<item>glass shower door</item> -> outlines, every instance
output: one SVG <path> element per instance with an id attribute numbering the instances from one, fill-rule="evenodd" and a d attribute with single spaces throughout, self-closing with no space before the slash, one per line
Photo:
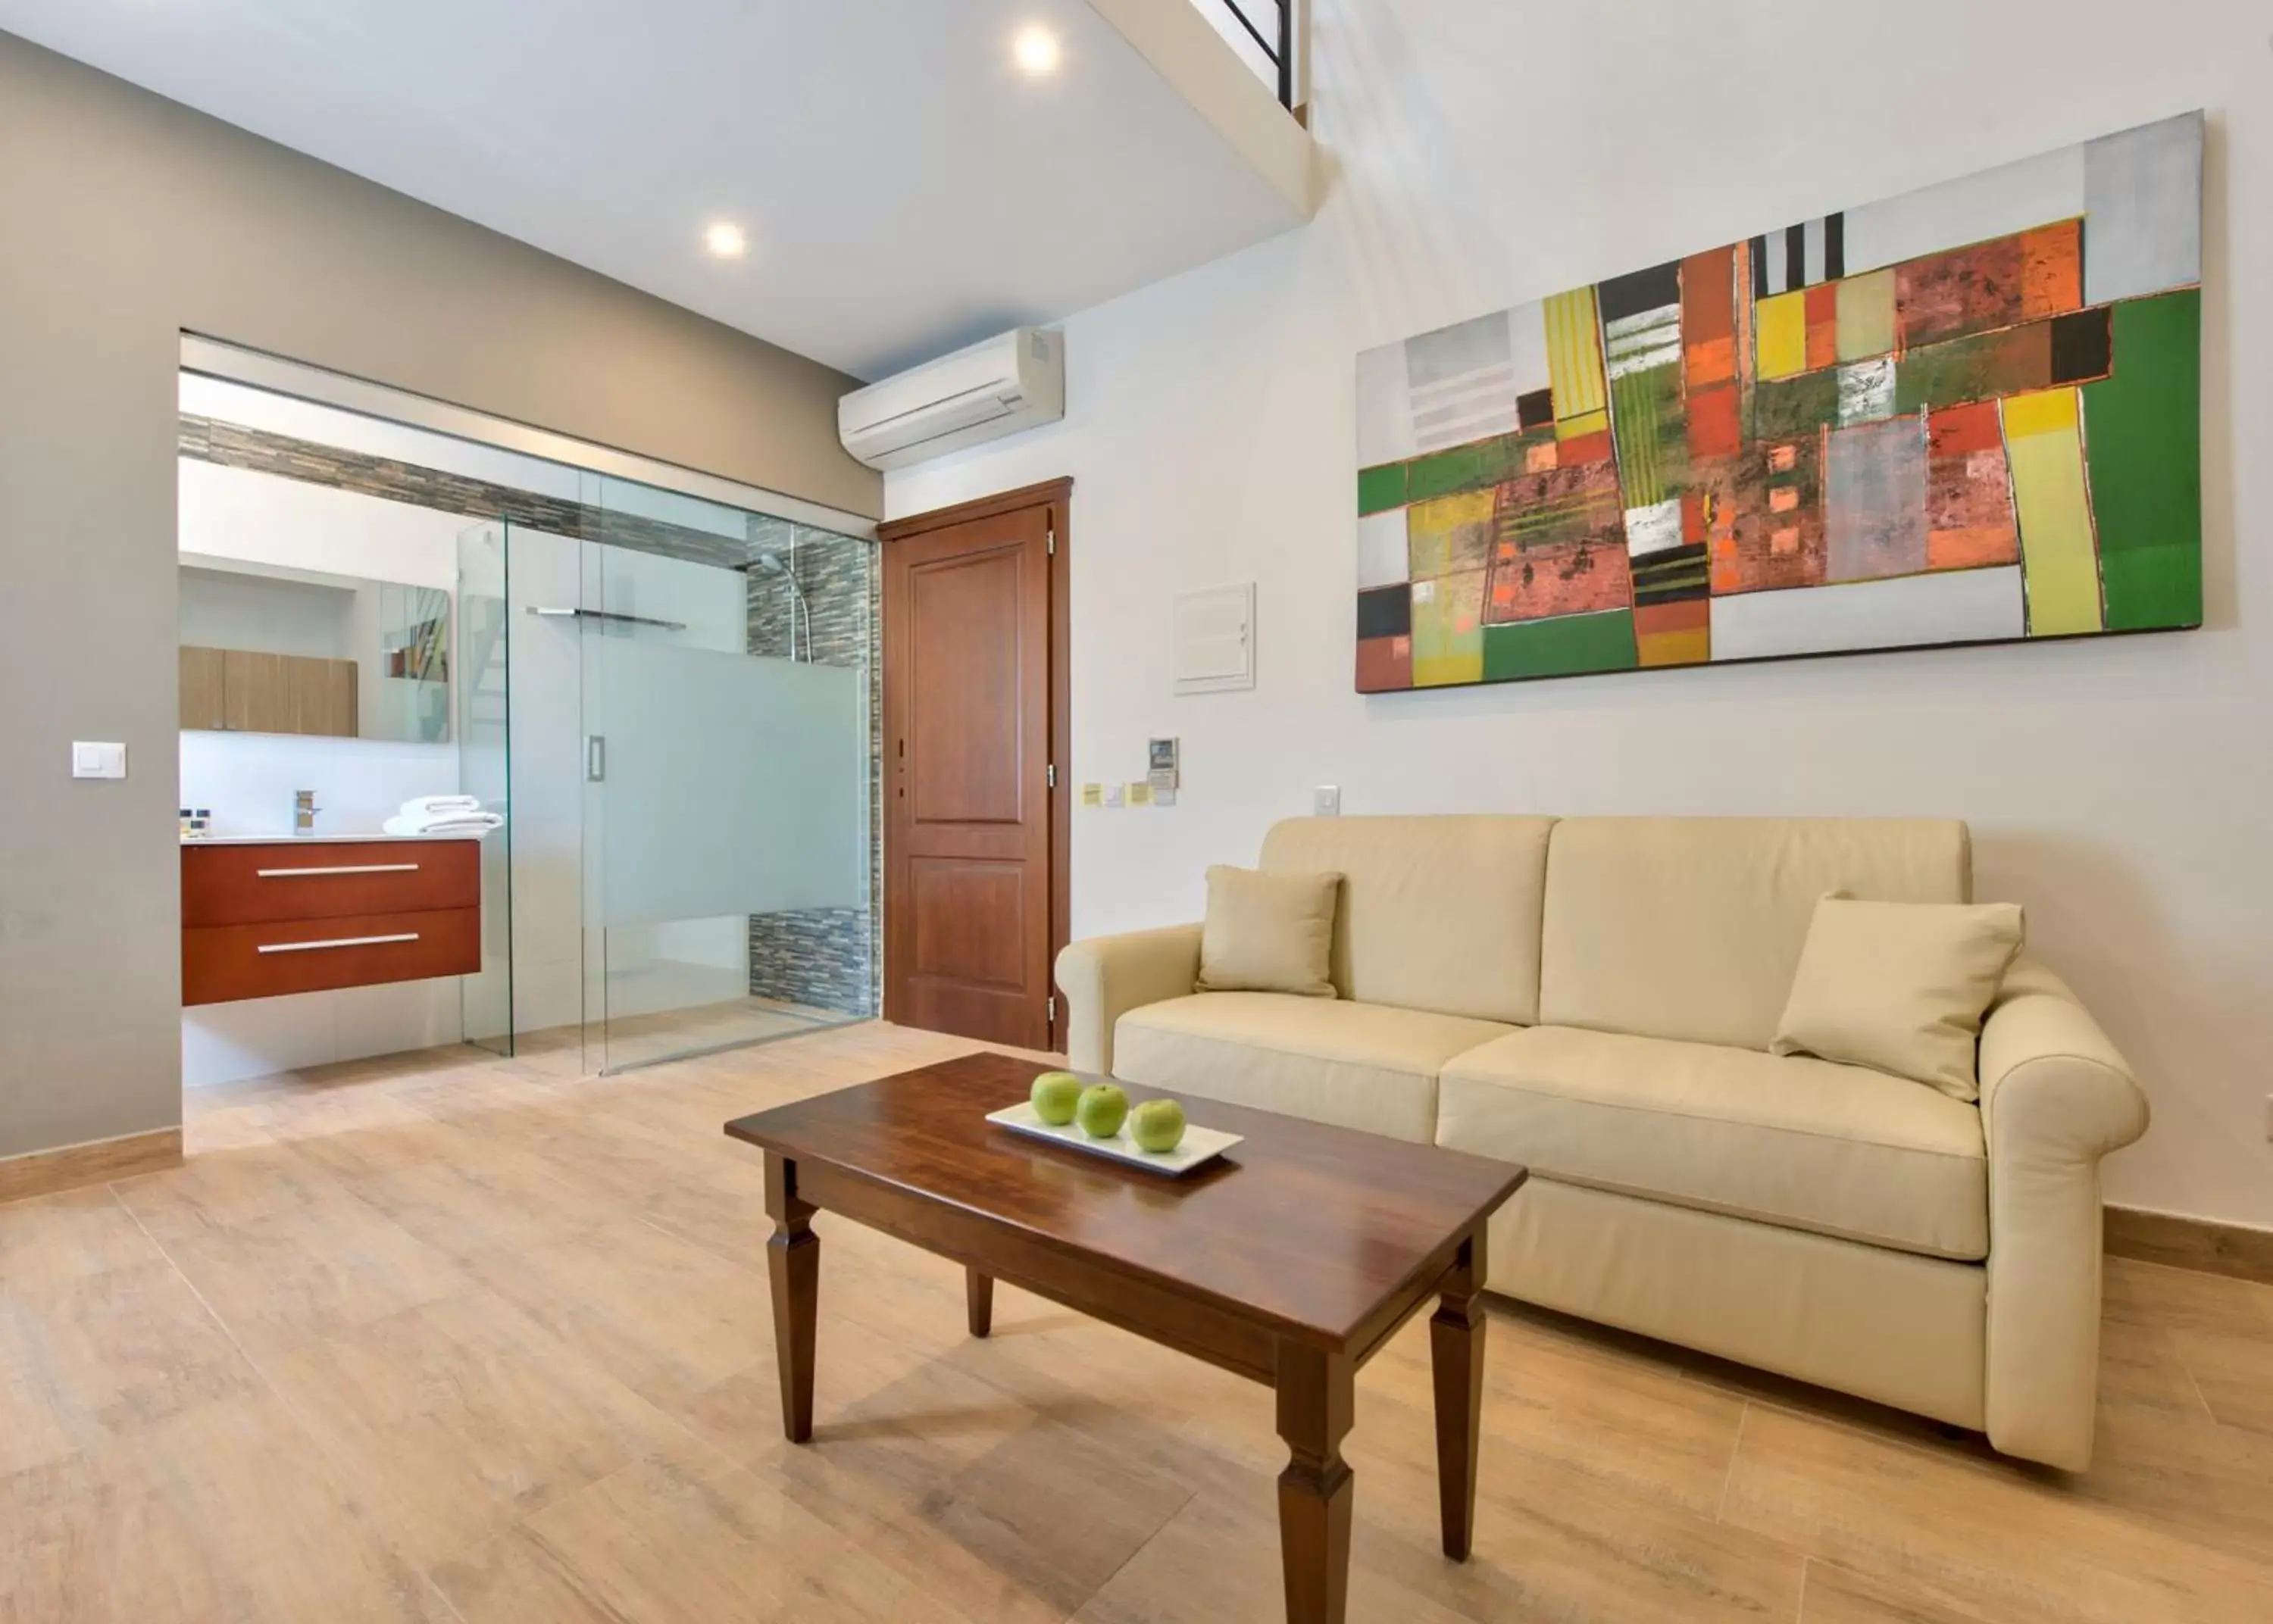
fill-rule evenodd
<path id="1" fill-rule="evenodd" d="M 458 666 L 454 689 L 461 790 L 502 813 L 509 798 L 509 638 L 506 526 L 498 521 L 467 529 L 459 538 L 457 625 Z M 466 1042 L 504 1056 L 514 1053 L 510 821 L 483 842 L 480 861 L 482 899 L 482 969 L 461 979 L 462 1029 Z"/>
<path id="2" fill-rule="evenodd" d="M 754 653 L 753 570 L 749 516 L 739 510 L 691 511 L 692 498 L 669 498 L 668 519 L 683 557 L 603 541 L 586 541 L 581 641 L 584 739 L 587 1058 L 608 1071 L 751 1042 L 844 1017 L 755 991 L 752 955 L 756 918 L 869 908 L 867 667 L 814 661 L 809 631 L 791 654 Z M 635 522 L 661 494 L 611 482 L 606 508 Z M 688 531 L 716 533 L 715 550 L 688 541 Z"/>

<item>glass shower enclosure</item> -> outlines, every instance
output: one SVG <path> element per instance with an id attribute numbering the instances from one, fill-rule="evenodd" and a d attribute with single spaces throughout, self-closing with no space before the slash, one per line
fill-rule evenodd
<path id="1" fill-rule="evenodd" d="M 457 700 L 462 786 L 506 817 L 484 848 L 484 968 L 463 983 L 467 1040 L 503 1054 L 551 1057 L 588 1072 L 611 1072 L 869 1017 L 875 1008 L 874 543 L 613 478 L 590 475 L 572 521 L 550 529 L 502 520 L 468 530 L 460 540 L 461 661 Z"/>

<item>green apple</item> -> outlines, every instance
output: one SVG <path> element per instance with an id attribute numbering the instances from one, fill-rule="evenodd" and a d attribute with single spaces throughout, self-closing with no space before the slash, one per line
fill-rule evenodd
<path id="1" fill-rule="evenodd" d="M 1080 1093 L 1076 1110 L 1076 1119 L 1085 1134 L 1095 1139 L 1112 1138 L 1119 1133 L 1129 1113 L 1129 1103 L 1126 1094 L 1119 1088 L 1107 1082 L 1090 1085 Z"/>
<path id="2" fill-rule="evenodd" d="M 1172 1099 L 1154 1099 L 1136 1105 L 1129 1119 L 1129 1135 L 1139 1149 L 1148 1153 L 1163 1154 L 1175 1150 L 1183 1137 L 1188 1125 L 1182 1105 Z"/>
<path id="3" fill-rule="evenodd" d="M 1053 1126 L 1070 1124 L 1074 1119 L 1084 1086 L 1080 1078 L 1069 1071 L 1051 1071 L 1036 1075 L 1032 1084 L 1031 1100 L 1037 1115 L 1043 1123 Z"/>

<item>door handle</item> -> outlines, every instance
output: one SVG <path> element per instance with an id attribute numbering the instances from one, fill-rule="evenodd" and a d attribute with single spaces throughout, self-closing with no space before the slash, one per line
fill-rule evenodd
<path id="1" fill-rule="evenodd" d="M 604 735 L 591 734 L 585 737 L 585 778 L 588 782 L 601 782 L 605 781 L 605 742 Z"/>

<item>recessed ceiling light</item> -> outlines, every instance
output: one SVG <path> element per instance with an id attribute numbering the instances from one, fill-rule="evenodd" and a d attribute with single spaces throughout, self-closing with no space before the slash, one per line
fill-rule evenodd
<path id="1" fill-rule="evenodd" d="M 1056 35 L 1046 27 L 1035 26 L 1024 29 L 1014 41 L 1013 55 L 1018 67 L 1031 76 L 1039 77 L 1053 73 L 1059 65 L 1061 53 L 1060 42 Z"/>
<path id="2" fill-rule="evenodd" d="M 729 221 L 716 221 L 709 225 L 704 233 L 704 242 L 709 251 L 715 257 L 726 259 L 733 259 L 742 258 L 747 251 L 747 239 L 745 232 L 739 226 Z"/>

